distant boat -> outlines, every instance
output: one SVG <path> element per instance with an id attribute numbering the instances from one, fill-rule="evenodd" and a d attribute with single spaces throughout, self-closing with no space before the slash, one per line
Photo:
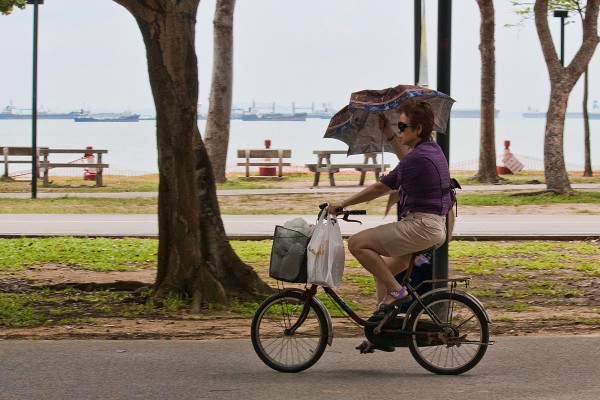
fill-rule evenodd
<path id="1" fill-rule="evenodd" d="M 302 112 L 300 113 L 250 113 L 241 115 L 241 120 L 246 121 L 305 121 L 307 117 L 307 112 Z"/>
<path id="2" fill-rule="evenodd" d="M 311 111 L 307 113 L 307 118 L 329 119 L 331 119 L 334 115 L 336 111 L 331 109 L 328 104 L 324 103 L 322 105 L 322 109 L 316 110 L 315 109 L 314 102 L 311 106 Z"/>
<path id="3" fill-rule="evenodd" d="M 528 110 L 521 115 L 525 118 L 546 118 L 546 112 L 542 112 L 535 108 L 529 107 L 528 106 Z M 593 103 L 592 110 L 588 112 L 588 119 L 593 120 L 600 119 L 600 108 L 596 99 Z M 574 118 L 583 119 L 583 112 L 566 112 L 566 118 Z"/>
<path id="4" fill-rule="evenodd" d="M 0 111 L 0 120 L 18 120 L 31 119 L 32 117 L 31 112 L 25 113 L 20 112 L 11 104 Z M 38 110 L 37 115 L 37 119 L 72 119 L 78 115 L 79 115 L 79 112 L 75 111 L 67 113 L 55 113 L 47 111 Z"/>
<path id="5" fill-rule="evenodd" d="M 452 109 L 451 112 L 451 117 L 458 118 L 480 118 L 481 113 L 479 109 Z M 495 109 L 494 113 L 494 117 L 497 118 L 500 110 L 496 109 Z"/>
<path id="6" fill-rule="evenodd" d="M 242 115 L 244 115 L 244 110 L 237 108 L 233 108 L 235 109 L 232 109 L 230 117 L 231 120 L 240 120 L 242 119 Z"/>
<path id="7" fill-rule="evenodd" d="M 140 114 L 125 113 L 121 114 L 92 114 L 85 112 L 80 112 L 77 116 L 73 118 L 75 122 L 139 122 Z"/>

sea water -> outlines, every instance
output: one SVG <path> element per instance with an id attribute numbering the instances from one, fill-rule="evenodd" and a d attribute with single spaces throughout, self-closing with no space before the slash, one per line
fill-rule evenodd
<path id="1" fill-rule="evenodd" d="M 108 149 L 108 154 L 104 155 L 103 162 L 110 164 L 109 173 L 157 173 L 156 120 L 142 120 L 135 122 L 76 123 L 71 120 L 39 120 L 37 124 L 37 143 L 39 147 L 81 149 L 90 146 L 96 149 Z M 256 149 L 265 148 L 265 139 L 271 140 L 271 149 L 292 149 L 291 163 L 298 165 L 317 162 L 312 150 L 336 150 L 348 148 L 342 141 L 322 138 L 330 120 L 324 119 L 308 119 L 304 121 L 250 121 L 232 120 L 227 160 L 228 170 L 234 170 L 237 162 L 237 149 Z M 500 113 L 495 124 L 497 157 L 502 156 L 504 140 L 510 141 L 510 150 L 525 161 L 526 169 L 543 169 L 543 143 L 545 119 L 526 119 L 519 113 Z M 479 153 L 480 120 L 476 118 L 452 118 L 450 126 L 450 165 L 456 169 L 469 169 L 476 170 Z M 564 143 L 565 160 L 569 169 L 582 170 L 584 162 L 583 119 L 568 119 L 565 126 Z M 0 146 L 32 146 L 32 125 L 30 120 L 0 120 Z M 600 120 L 590 120 L 592 164 L 596 170 L 600 168 Z M 52 155 L 52 162 L 68 162 L 67 158 L 78 158 L 77 155 Z M 362 156 L 351 156 L 347 161 L 343 155 L 335 159 L 341 162 L 361 162 Z M 384 163 L 395 165 L 396 159 L 392 153 L 384 153 Z M 199 127 L 202 135 L 207 121 L 199 120 Z"/>

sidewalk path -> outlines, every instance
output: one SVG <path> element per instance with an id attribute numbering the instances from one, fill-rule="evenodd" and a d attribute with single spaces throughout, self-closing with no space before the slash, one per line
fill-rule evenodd
<path id="1" fill-rule="evenodd" d="M 460 240 L 570 240 L 594 238 L 600 238 L 600 215 L 459 215 L 455 223 L 454 238 Z M 48 236 L 65 235 L 69 236 L 154 237 L 158 235 L 157 215 L 143 214 L 0 214 L 0 237 L 31 236 Z M 254 239 L 268 239 L 272 238 L 275 227 L 297 217 L 303 218 L 310 223 L 314 223 L 315 215 L 222 215 L 228 238 L 241 240 Z M 395 220 L 395 216 L 367 215 L 358 217 L 364 224 L 342 222 L 340 225 L 343 235 L 347 236 L 361 230 Z"/>
<path id="2" fill-rule="evenodd" d="M 217 190 L 217 195 L 222 196 L 255 195 L 284 194 L 329 193 L 352 193 L 357 192 L 365 188 L 365 186 L 337 186 L 335 187 L 325 186 L 319 187 L 293 188 L 263 189 L 245 189 Z M 43 198 L 78 197 L 112 198 L 156 197 L 158 192 L 93 192 L 94 189 L 89 189 L 91 192 L 74 192 L 70 193 L 60 192 L 38 192 L 36 197 Z M 462 190 L 458 190 L 458 194 L 494 192 L 510 192 L 521 191 L 528 192 L 541 191 L 546 189 L 546 185 L 542 184 L 524 184 L 522 185 L 465 185 Z M 576 190 L 589 191 L 600 191 L 600 183 L 585 183 L 583 184 L 572 184 L 571 187 Z M 31 197 L 31 193 L 0 193 L 0 198 L 19 198 L 26 199 Z"/>
<path id="3" fill-rule="evenodd" d="M 568 240 L 600 238 L 600 215 L 523 215 L 459 215 L 455 223 L 454 236 L 456 240 L 534 240 L 539 239 Z M 123 236 L 156 237 L 158 233 L 157 215 L 115 214 L 0 214 L 0 237 L 69 235 L 74 236 Z M 223 215 L 226 232 L 231 239 L 270 239 L 276 225 L 281 225 L 298 216 L 312 223 L 315 215 Z M 323 193 L 350 193 L 360 191 L 364 187 L 352 186 L 344 186 L 332 187 L 324 186 L 315 188 L 254 189 L 228 190 L 219 190 L 217 195 L 224 196 Z M 43 192 L 38 194 L 38 198 L 77 197 L 116 198 L 157 197 L 157 192 L 98 192 L 54 193 Z M 459 193 L 533 191 L 545 190 L 545 184 L 528 184 L 526 185 L 489 185 L 467 186 Z M 361 230 L 395 220 L 395 216 L 370 215 L 359 218 L 364 224 L 341 223 L 342 233 L 347 236 Z M 572 184 L 575 190 L 600 191 L 600 184 Z M 30 198 L 30 193 L 0 193 L 0 198 Z"/>

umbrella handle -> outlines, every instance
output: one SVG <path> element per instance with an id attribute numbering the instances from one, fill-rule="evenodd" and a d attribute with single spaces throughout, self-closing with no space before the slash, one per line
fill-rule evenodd
<path id="1" fill-rule="evenodd" d="M 384 148 L 385 144 L 384 140 L 384 136 L 382 133 L 381 138 L 382 142 L 381 149 L 381 174 L 383 175 L 385 171 L 384 156 Z"/>

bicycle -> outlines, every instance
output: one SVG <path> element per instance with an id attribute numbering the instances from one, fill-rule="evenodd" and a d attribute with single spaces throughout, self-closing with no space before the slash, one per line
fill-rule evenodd
<path id="1" fill-rule="evenodd" d="M 372 317 L 366 320 L 358 316 L 344 300 L 332 288 L 322 287 L 324 291 L 354 323 L 364 328 L 366 338 L 372 347 L 360 350 L 367 352 L 374 349 L 392 351 L 397 347 L 408 347 L 413 357 L 422 367 L 431 372 L 446 375 L 456 375 L 468 371 L 477 365 L 485 354 L 488 346 L 494 344 L 489 339 L 489 326 L 491 322 L 481 302 L 474 296 L 457 288 L 461 283 L 468 287 L 470 279 L 465 277 L 427 280 L 414 287 L 409 283 L 415 258 L 432 249 L 425 249 L 413 254 L 402 283 L 414 300 L 402 317 L 398 306 L 383 318 Z M 333 340 L 332 320 L 327 308 L 316 296 L 318 285 L 306 284 L 304 289 L 286 288 L 264 300 L 257 310 L 252 320 L 251 333 L 252 344 L 258 356 L 268 366 L 280 372 L 300 372 L 315 364 Z M 419 286 L 430 283 L 445 283 L 450 286 L 431 290 L 420 296 L 417 292 Z M 349 215 L 366 215 L 364 210 L 344 211 L 342 220 L 356 222 L 348 219 Z"/>

